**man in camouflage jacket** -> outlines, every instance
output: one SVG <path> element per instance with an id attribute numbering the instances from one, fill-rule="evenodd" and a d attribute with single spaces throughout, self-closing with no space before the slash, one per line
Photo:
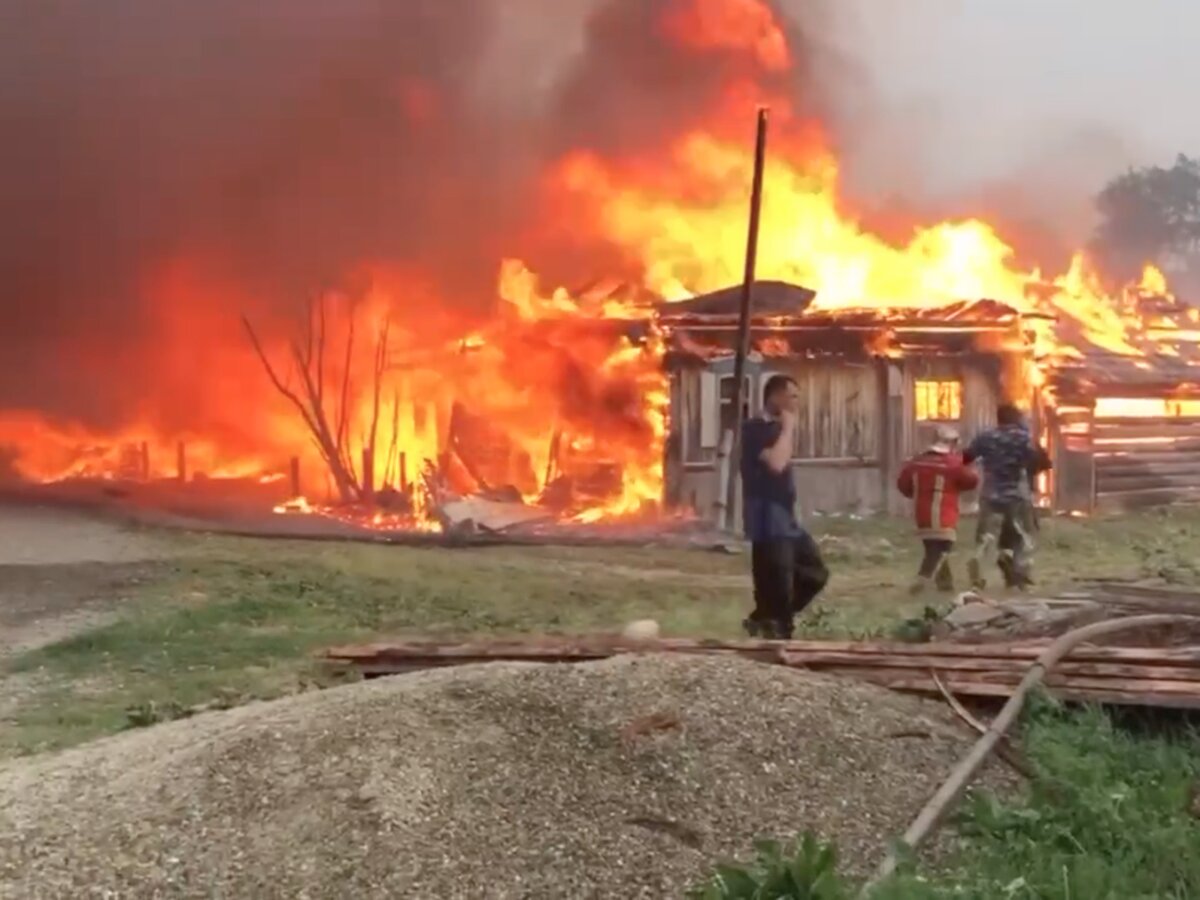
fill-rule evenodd
<path id="1" fill-rule="evenodd" d="M 982 573 L 984 563 L 995 549 L 1007 583 L 1023 587 L 1031 583 L 1035 525 L 1031 485 L 1034 475 L 1051 467 L 1044 450 L 1035 442 L 1018 409 L 1006 403 L 997 409 L 997 427 L 978 435 L 964 452 L 964 462 L 979 461 L 983 476 L 975 552 L 968 564 L 970 579 L 974 586 L 983 587 L 985 583 Z M 1014 540 L 1001 543 L 1000 538 L 1006 531 Z"/>

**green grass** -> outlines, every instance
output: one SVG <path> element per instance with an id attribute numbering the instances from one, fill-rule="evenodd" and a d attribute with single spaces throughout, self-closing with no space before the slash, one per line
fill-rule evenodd
<path id="1" fill-rule="evenodd" d="M 1063 713 L 1044 708 L 1032 716 L 1025 743 L 1041 773 L 1024 803 L 1010 804 L 983 795 L 972 800 L 961 822 L 969 842 L 958 864 L 942 876 L 943 886 L 928 893 L 929 897 L 994 897 L 1111 900 L 1183 900 L 1200 897 L 1200 821 L 1192 810 L 1192 792 L 1200 783 L 1200 738 L 1194 732 L 1172 736 L 1147 736 L 1116 728 L 1104 712 Z"/>
<path id="2" fill-rule="evenodd" d="M 314 656 L 325 646 L 386 636 L 510 634 L 615 630 L 634 618 L 656 618 L 669 635 L 735 636 L 751 599 L 745 555 L 657 549 L 567 548 L 422 549 L 355 544 L 280 542 L 175 535 L 180 558 L 147 570 L 112 623 L 7 661 L 0 669 L 8 695 L 0 723 L 0 756 L 65 747 L 204 704 L 228 705 L 323 686 L 336 678 Z M 881 897 L 916 898 L 1200 899 L 1200 826 L 1186 811 L 1188 792 L 1200 777 L 1200 741 L 1192 734 L 1137 736 L 1117 729 L 1099 712 L 1066 714 L 1041 706 L 1028 718 L 1022 741 L 1042 775 L 1024 799 L 976 799 L 963 810 L 963 846 L 938 870 L 904 878 Z M 857 636 L 885 632 L 924 607 L 903 590 L 917 564 L 920 549 L 906 522 L 825 518 L 812 523 L 834 575 L 825 596 L 803 623 L 808 634 Z M 1047 520 L 1039 535 L 1039 591 L 1094 577 L 1160 577 L 1177 584 L 1200 584 L 1194 551 L 1200 532 L 1200 511 L 1169 510 L 1110 520 Z M 961 542 L 969 545 L 971 522 L 965 522 Z M 956 562 L 961 576 L 966 551 L 960 549 Z"/>
<path id="3" fill-rule="evenodd" d="M 635 618 L 656 617 L 668 631 L 681 634 L 735 634 L 745 603 L 743 559 L 714 554 L 551 549 L 433 550 L 380 546 L 209 540 L 191 557 L 161 567 L 140 585 L 118 621 L 27 654 L 7 664 L 7 673 L 38 676 L 0 731 L 0 753 L 24 753 L 71 745 L 125 727 L 127 707 L 146 705 L 189 707 L 230 697 L 269 698 L 326 683 L 331 676 L 314 657 L 322 647 L 392 635 L 461 635 L 612 630 Z"/>
<path id="4" fill-rule="evenodd" d="M 134 586 L 119 621 L 9 661 L 0 673 L 34 673 L 19 700 L 9 703 L 0 732 L 0 756 L 67 746 L 126 727 L 128 707 L 149 704 L 184 707 L 236 699 L 273 697 L 325 683 L 330 677 L 313 656 L 321 647 L 391 635 L 462 635 L 615 630 L 634 618 L 656 618 L 668 635 L 735 636 L 750 602 L 746 556 L 664 549 L 560 548 L 425 549 L 356 544 L 269 541 L 173 535 L 182 556 Z M 920 615 L 925 601 L 914 601 L 903 591 L 918 561 L 919 547 L 907 523 L 880 519 L 834 519 L 813 521 L 833 576 L 824 598 L 802 622 L 807 635 L 860 636 L 886 633 L 904 618 Z M 1200 583 L 1191 557 L 1200 528 L 1200 513 L 1184 510 L 1151 513 L 1119 520 L 1046 521 L 1040 533 L 1039 587 L 1067 584 L 1077 577 L 1159 575 L 1180 583 Z M 965 522 L 961 531 L 966 546 L 972 523 Z M 961 577 L 965 550 L 955 560 Z"/>
<path id="5" fill-rule="evenodd" d="M 962 840 L 956 852 L 935 870 L 910 870 L 876 889 L 873 900 L 1179 900 L 1200 897 L 1200 811 L 1194 807 L 1200 787 L 1200 735 L 1185 730 L 1155 736 L 1120 729 L 1100 710 L 1065 712 L 1043 700 L 1025 718 L 1024 743 L 1039 775 L 1024 797 L 1004 800 L 982 793 L 970 797 L 956 818 Z M 719 866 L 700 896 L 708 900 L 743 897 L 767 900 L 799 900 L 818 896 L 838 900 L 856 895 L 850 890 L 837 888 L 826 867 L 812 865 L 819 855 L 811 837 L 781 862 L 764 866 L 761 852 L 756 863 Z M 790 885 L 786 890 L 751 891 L 770 883 Z M 779 878 L 798 866 L 809 878 Z M 810 890 L 817 878 L 825 892 Z"/>

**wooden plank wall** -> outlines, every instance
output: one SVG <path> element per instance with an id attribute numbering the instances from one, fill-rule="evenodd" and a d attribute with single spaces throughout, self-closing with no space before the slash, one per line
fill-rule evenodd
<path id="1" fill-rule="evenodd" d="M 1092 447 L 1095 470 L 1095 507 L 1102 511 L 1127 509 L 1187 499 L 1200 499 L 1200 417 L 1171 417 L 1167 418 L 1097 418 L 1092 423 Z"/>
<path id="2" fill-rule="evenodd" d="M 801 515 L 857 513 L 868 514 L 882 510 L 885 506 L 879 474 L 883 456 L 883 412 L 885 404 L 877 361 L 790 360 L 774 363 L 771 370 L 785 372 L 796 379 L 800 392 L 802 406 L 793 467 Z"/>
<path id="3" fill-rule="evenodd" d="M 874 462 L 879 458 L 881 400 L 876 364 L 872 361 L 858 364 L 799 361 L 777 369 L 795 377 L 799 388 L 802 407 L 795 455 L 797 459 L 837 459 Z"/>
<path id="4" fill-rule="evenodd" d="M 1095 460 L 1092 442 L 1092 409 L 1083 405 L 1045 410 L 1052 466 L 1052 508 L 1057 513 L 1091 514 L 1094 508 L 1096 486 L 1095 481 Z"/>
<path id="5" fill-rule="evenodd" d="M 752 374 L 751 388 L 756 401 L 768 376 L 781 371 L 797 378 L 803 405 L 793 469 L 803 515 L 884 512 L 909 515 L 908 504 L 894 488 L 901 464 L 930 441 L 934 425 L 915 421 L 915 382 L 920 379 L 959 380 L 963 383 L 963 410 L 956 423 L 965 440 L 994 423 L 999 393 L 998 381 L 988 362 L 945 358 L 916 358 L 855 363 L 832 360 L 770 360 Z M 679 411 L 680 476 L 676 490 L 684 506 L 692 506 L 701 516 L 711 516 L 717 497 L 716 451 L 701 442 L 701 415 L 717 416 L 717 409 L 705 409 L 701 381 L 721 371 L 682 370 L 673 383 L 673 408 Z M 715 393 L 710 387 L 708 400 L 715 402 Z"/>
<path id="6" fill-rule="evenodd" d="M 931 442 L 935 424 L 917 422 L 915 404 L 916 382 L 923 380 L 960 380 L 963 386 L 962 411 L 960 419 L 947 423 L 957 427 L 965 445 L 977 434 L 993 426 L 1000 393 L 995 367 L 988 360 L 977 364 L 971 360 L 943 358 L 911 358 L 888 361 L 889 420 L 888 429 L 891 433 L 885 490 L 886 506 L 890 513 L 902 516 L 911 515 L 911 503 L 899 495 L 894 486 L 904 461 L 924 449 Z M 963 510 L 971 510 L 977 503 L 975 492 L 963 496 Z"/>
<path id="7" fill-rule="evenodd" d="M 701 429 L 703 411 L 702 398 L 702 378 L 704 371 L 698 368 L 687 368 L 674 371 L 671 382 L 671 415 L 679 417 L 671 422 L 671 430 L 678 438 L 671 448 L 673 456 L 666 470 L 670 473 L 671 488 L 679 508 L 693 510 L 702 517 L 711 517 L 717 493 L 716 447 L 706 448 L 702 446 Z M 718 415 L 715 409 L 709 415 Z"/>
<path id="8" fill-rule="evenodd" d="M 866 513 L 884 509 L 885 497 L 880 476 L 884 396 L 879 363 L 873 360 L 860 363 L 820 360 L 772 361 L 751 369 L 752 410 L 759 410 L 758 397 L 771 374 L 786 373 L 796 378 L 801 394 L 802 411 L 798 433 L 794 471 L 802 514 L 855 512 Z M 716 469 L 716 451 L 702 440 L 702 416 L 716 417 L 716 390 L 703 390 L 703 381 L 724 374 L 720 360 L 707 370 L 679 370 L 672 380 L 672 408 L 680 417 L 672 427 L 679 432 L 677 458 L 667 469 L 678 469 L 679 477 L 671 483 L 682 505 L 706 517 L 712 515 L 717 498 L 719 474 Z M 714 408 L 706 409 L 706 398 Z"/>
<path id="9" fill-rule="evenodd" d="M 884 500 L 884 507 L 891 515 L 910 515 L 909 503 L 898 492 L 895 487 L 901 469 L 907 457 L 906 451 L 913 398 L 911 394 L 911 384 L 900 361 L 885 359 L 882 363 L 881 380 L 881 391 L 884 397 L 881 478 L 880 490 Z"/>
<path id="10" fill-rule="evenodd" d="M 996 422 L 996 412 L 1000 397 L 997 383 L 993 374 L 973 366 L 966 366 L 963 371 L 964 393 L 963 416 L 958 425 L 964 445 L 977 435 L 995 426 Z"/>

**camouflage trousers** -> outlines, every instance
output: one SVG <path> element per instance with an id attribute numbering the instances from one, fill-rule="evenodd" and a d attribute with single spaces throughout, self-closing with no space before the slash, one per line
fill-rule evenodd
<path id="1" fill-rule="evenodd" d="M 1036 522 L 1032 503 L 1026 499 L 999 501 L 985 499 L 981 501 L 975 541 L 975 551 L 969 563 L 969 576 L 973 586 L 982 587 L 986 583 L 983 574 L 984 566 L 994 553 L 1007 586 L 1024 587 L 1032 582 L 1032 566 L 1035 547 L 1034 540 Z"/>

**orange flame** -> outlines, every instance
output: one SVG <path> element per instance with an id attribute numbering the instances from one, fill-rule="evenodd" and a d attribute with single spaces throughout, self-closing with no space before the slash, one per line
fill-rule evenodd
<path id="1" fill-rule="evenodd" d="M 758 275 L 814 289 L 814 310 L 928 308 L 984 297 L 1057 320 L 1032 323 L 1043 360 L 1079 356 L 1089 347 L 1142 359 L 1163 330 L 1184 341 L 1189 332 L 1144 313 L 1146 297 L 1171 299 L 1164 273 L 1150 265 L 1130 291 L 1111 293 L 1081 254 L 1052 276 L 1020 265 L 1011 246 L 980 218 L 914 227 L 905 240 L 888 240 L 867 230 L 840 192 L 838 159 L 825 147 L 818 124 L 800 119 L 758 80 L 782 82 L 794 63 L 786 30 L 764 0 L 672 0 L 655 27 L 678 51 L 738 55 L 708 117 L 654 152 L 618 157 L 578 149 L 560 158 L 545 178 L 546 208 L 569 211 L 572 227 L 623 254 L 629 272 L 658 300 L 677 301 L 737 283 L 742 278 L 753 154 L 739 123 L 760 100 L 773 102 L 772 134 L 765 177 Z M 459 493 L 513 488 L 526 502 L 554 503 L 554 490 L 570 485 L 562 513 L 583 521 L 637 513 L 661 499 L 669 397 L 651 305 L 542 287 L 532 268 L 513 258 L 499 265 L 499 307 L 482 320 L 454 313 L 437 289 L 413 272 L 374 267 L 356 301 L 330 299 L 326 405 L 350 467 L 377 491 L 405 495 L 397 513 L 372 509 L 363 516 L 376 527 L 424 527 L 431 510 L 423 478 L 429 463 Z M 150 354 L 146 371 L 169 384 L 172 406 L 132 410 L 128 426 L 100 434 L 25 411 L 0 411 L 0 468 L 31 480 L 176 476 L 176 442 L 185 441 L 188 475 L 247 477 L 290 488 L 282 473 L 289 457 L 299 457 L 307 496 L 325 496 L 324 464 L 297 412 L 272 392 L 229 310 L 254 308 L 250 298 L 174 264 L 147 288 L 162 339 Z M 404 113 L 416 123 L 439 115 L 438 96 L 418 80 L 396 85 Z M 264 352 L 285 370 L 292 338 L 285 322 L 264 326 Z M 197 341 L 214 349 L 212 370 L 198 376 L 188 351 Z M 191 428 L 179 409 L 200 403 L 211 428 Z M 278 505 L 280 512 L 311 513 L 319 506 L 302 496 Z M 377 356 L 386 332 L 387 354 L 377 374 Z M 1045 372 L 1033 368 L 1027 380 L 1041 386 Z M 634 340 L 629 321 L 636 320 L 645 336 Z M 769 339 L 762 345 L 769 353 L 785 350 Z"/>
<path id="2" fill-rule="evenodd" d="M 722 49 L 741 50 L 749 49 L 756 60 L 766 71 L 783 72 L 790 68 L 792 61 L 786 37 L 769 7 L 759 0 L 684 0 L 673 5 L 662 18 L 662 29 L 678 46 L 702 50 Z"/>
<path id="3" fill-rule="evenodd" d="M 1012 249 L 982 220 L 947 222 L 916 229 L 908 243 L 898 246 L 864 230 L 841 206 L 836 163 L 826 155 L 792 159 L 787 143 L 770 158 L 765 172 L 763 217 L 759 251 L 759 277 L 803 285 L 818 292 L 812 308 L 929 308 L 965 299 L 994 298 L 1025 312 L 1044 312 L 1058 317 L 1088 343 L 1111 352 L 1140 357 L 1135 339 L 1144 332 L 1145 321 L 1104 288 L 1082 254 L 1076 255 L 1065 273 L 1045 280 L 1037 270 L 1023 270 L 1014 262 Z M 647 286 L 668 300 L 687 299 L 696 293 L 728 286 L 739 281 L 745 246 L 746 189 L 754 162 L 747 148 L 699 131 L 678 140 L 670 149 L 664 163 L 677 173 L 670 179 L 645 178 L 643 165 L 634 170 L 584 153 L 564 159 L 552 185 L 567 191 L 590 210 L 609 240 L 625 249 L 642 266 Z M 1166 281 L 1157 269 L 1147 267 L 1141 289 L 1163 295 Z"/>

